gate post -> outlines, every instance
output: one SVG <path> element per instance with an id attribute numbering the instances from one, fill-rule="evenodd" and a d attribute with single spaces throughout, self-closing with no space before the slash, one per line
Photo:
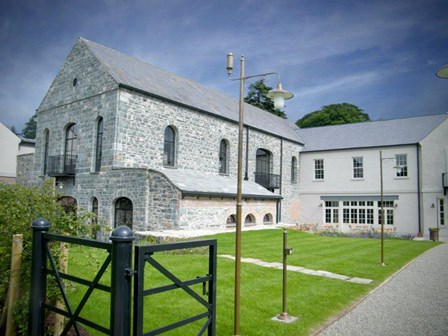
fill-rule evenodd
<path id="1" fill-rule="evenodd" d="M 131 278 L 133 274 L 132 267 L 132 244 L 135 238 L 131 229 L 126 226 L 120 226 L 113 230 L 110 239 L 112 241 L 111 258 L 111 294 L 110 327 L 112 336 L 126 336 L 130 335 L 131 317 Z"/>
<path id="2" fill-rule="evenodd" d="M 45 301 L 46 291 L 46 278 L 43 271 L 46 266 L 46 248 L 43 238 L 43 234 L 50 229 L 50 224 L 45 218 L 38 218 L 32 222 L 32 228 L 33 232 L 32 237 L 32 249 L 31 272 L 29 320 L 29 334 L 33 336 L 39 336 L 44 335 L 45 319 L 44 308 L 43 310 L 42 305 Z"/>

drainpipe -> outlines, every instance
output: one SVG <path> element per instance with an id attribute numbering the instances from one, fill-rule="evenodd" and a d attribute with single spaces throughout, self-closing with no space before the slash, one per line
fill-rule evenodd
<path id="1" fill-rule="evenodd" d="M 422 237 L 423 235 L 423 231 L 421 217 L 421 193 L 420 172 L 420 154 L 421 148 L 419 143 L 416 144 L 417 164 L 417 199 L 418 205 L 417 210 L 418 208 L 418 227 L 419 233 Z"/>
<path id="2" fill-rule="evenodd" d="M 246 126 L 246 150 L 245 157 L 246 155 L 245 162 L 245 171 L 244 180 L 249 180 L 248 175 L 248 165 L 249 147 L 249 126 Z"/>

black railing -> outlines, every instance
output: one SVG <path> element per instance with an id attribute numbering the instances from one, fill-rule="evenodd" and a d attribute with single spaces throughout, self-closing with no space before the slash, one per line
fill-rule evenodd
<path id="1" fill-rule="evenodd" d="M 126 226 L 120 226 L 114 229 L 110 238 L 111 243 L 102 242 L 48 233 L 51 225 L 47 220 L 40 218 L 33 222 L 32 254 L 31 273 L 29 335 L 34 336 L 46 335 L 45 312 L 50 311 L 65 317 L 66 323 L 61 335 L 68 335 L 72 327 L 76 335 L 81 335 L 80 324 L 108 335 L 117 336 L 129 336 L 158 335 L 197 321 L 203 320 L 202 328 L 199 324 L 197 336 L 206 334 L 210 336 L 216 336 L 216 306 L 217 240 L 213 239 L 197 241 L 190 241 L 167 244 L 139 246 L 132 247 L 134 239 L 133 231 Z M 202 312 L 149 332 L 143 332 L 143 318 L 150 318 L 150 313 L 144 314 L 144 298 L 150 295 L 177 289 L 181 289 L 202 306 Z M 61 271 L 48 244 L 52 242 L 62 242 L 106 250 L 108 254 L 93 280 L 84 279 Z M 182 249 L 207 248 L 209 253 L 208 267 L 205 275 L 197 276 L 189 280 L 181 280 L 153 257 L 155 253 Z M 99 290 L 110 294 L 110 306 L 103 309 L 109 309 L 110 320 L 108 325 L 102 325 L 81 314 L 88 301 L 92 301 L 92 293 Z M 70 302 L 63 280 L 88 287 L 77 306 Z M 162 287 L 144 288 L 145 266 L 152 266 L 152 270 L 148 270 L 146 280 L 150 280 L 155 269 L 170 281 Z M 46 299 L 47 282 L 52 279 L 56 282 L 65 307 L 54 305 Z M 101 283 L 110 268 L 110 286 Z M 132 306 L 131 280 L 134 276 L 134 303 Z M 134 269 L 132 265 L 132 257 L 133 253 L 135 258 Z M 202 283 L 202 293 L 199 291 Z M 193 287 L 199 284 L 199 289 Z"/>
<path id="2" fill-rule="evenodd" d="M 255 176 L 255 182 L 259 184 L 268 189 L 276 189 L 280 188 L 280 175 L 276 174 L 268 173 L 257 173 L 256 171 Z"/>
<path id="3" fill-rule="evenodd" d="M 49 156 L 48 161 L 47 172 L 49 176 L 74 176 L 75 174 L 77 155 L 59 155 L 57 156 Z"/>

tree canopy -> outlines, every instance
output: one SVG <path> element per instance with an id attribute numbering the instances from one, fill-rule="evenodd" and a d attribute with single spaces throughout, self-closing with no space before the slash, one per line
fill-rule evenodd
<path id="1" fill-rule="evenodd" d="M 301 128 L 316 127 L 321 126 L 332 125 L 336 125 L 361 122 L 370 121 L 370 116 L 358 107 L 352 104 L 346 103 L 342 103 L 340 104 L 333 104 L 321 107 L 321 109 L 307 114 L 295 123 Z"/>
<path id="2" fill-rule="evenodd" d="M 284 111 L 275 109 L 274 104 L 272 100 L 266 97 L 267 93 L 273 89 L 265 84 L 265 79 L 261 79 L 249 85 L 249 89 L 248 93 L 244 99 L 245 102 L 276 115 L 286 119 L 286 115 Z"/>
<path id="3" fill-rule="evenodd" d="M 28 121 L 25 125 L 25 127 L 22 131 L 22 136 L 29 139 L 34 139 L 36 138 L 37 114 L 34 114 Z"/>

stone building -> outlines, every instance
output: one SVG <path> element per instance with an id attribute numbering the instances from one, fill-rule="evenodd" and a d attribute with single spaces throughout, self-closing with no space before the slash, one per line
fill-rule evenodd
<path id="1" fill-rule="evenodd" d="M 54 176 L 57 188 L 67 202 L 97 213 L 112 227 L 126 223 L 139 232 L 173 229 L 209 229 L 224 230 L 235 225 L 235 214 L 238 120 L 238 100 L 96 43 L 79 38 L 63 64 L 37 111 L 37 131 L 33 175 L 35 184 Z M 244 142 L 243 221 L 246 226 L 272 225 L 279 222 L 295 223 L 298 219 L 298 190 L 299 154 L 303 145 L 293 123 L 246 104 L 244 126 Z"/>

